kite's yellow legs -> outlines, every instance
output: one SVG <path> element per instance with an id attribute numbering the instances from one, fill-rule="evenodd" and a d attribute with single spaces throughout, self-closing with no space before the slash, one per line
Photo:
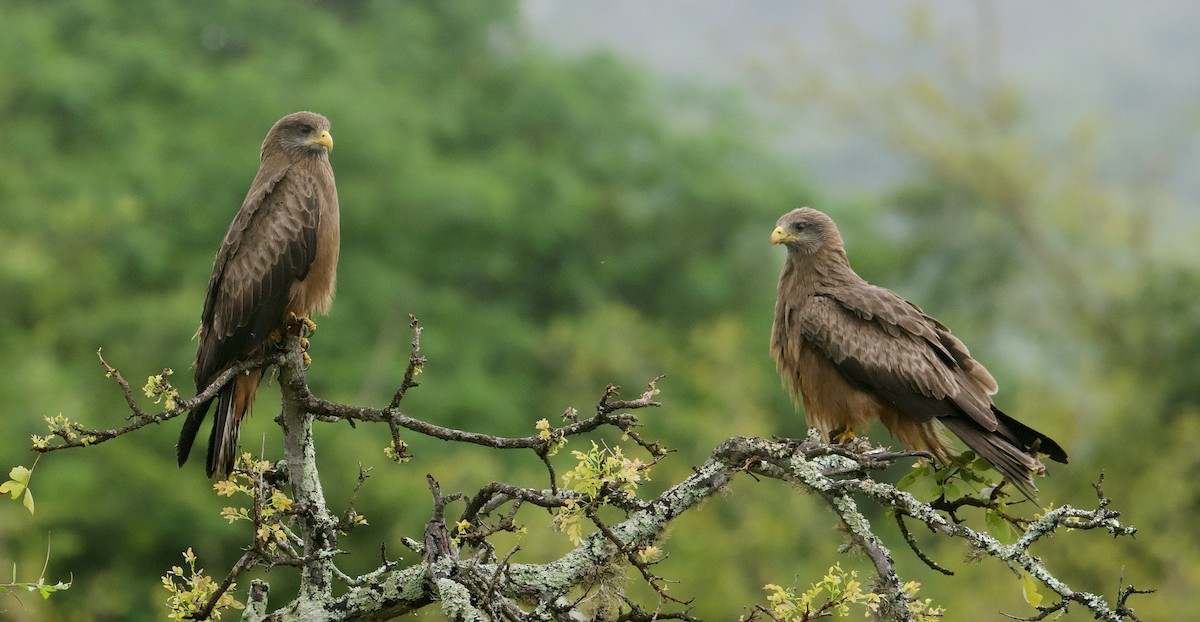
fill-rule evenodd
<path id="1" fill-rule="evenodd" d="M 285 331 L 289 333 L 294 331 L 299 337 L 299 342 L 302 352 L 303 359 L 305 367 L 311 366 L 311 357 L 307 351 L 309 347 L 309 338 L 315 331 L 317 327 L 315 323 L 309 317 L 300 317 L 290 311 L 285 326 Z"/>
<path id="2" fill-rule="evenodd" d="M 846 444 L 856 439 L 857 437 L 855 431 L 852 429 L 844 429 L 834 434 L 830 439 L 836 444 Z"/>
<path id="3" fill-rule="evenodd" d="M 293 312 L 289 312 L 288 317 L 285 323 L 286 328 L 290 331 L 295 331 L 299 336 L 304 337 L 310 336 L 315 332 L 317 325 L 310 318 L 298 316 Z"/>

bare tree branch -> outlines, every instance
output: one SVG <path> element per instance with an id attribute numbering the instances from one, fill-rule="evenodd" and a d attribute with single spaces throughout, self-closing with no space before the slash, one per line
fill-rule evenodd
<path id="1" fill-rule="evenodd" d="M 175 407 L 155 413 L 148 413 L 141 408 L 129 383 L 118 370 L 109 364 L 98 349 L 97 354 L 100 364 L 106 369 L 106 375 L 115 379 L 121 389 L 131 413 L 128 417 L 133 422 L 121 427 L 106 429 L 88 429 L 76 422 L 69 422 L 65 426 L 52 429 L 45 443 L 36 443 L 31 447 L 32 451 L 43 453 L 98 444 L 137 430 L 147 425 L 162 423 L 189 411 L 198 404 L 215 397 L 221 388 L 237 375 L 246 371 L 282 361 L 282 355 L 275 355 L 262 359 L 241 363 L 220 374 L 209 387 L 194 397 L 177 403 Z M 52 444 L 48 440 L 56 436 L 59 441 Z"/>

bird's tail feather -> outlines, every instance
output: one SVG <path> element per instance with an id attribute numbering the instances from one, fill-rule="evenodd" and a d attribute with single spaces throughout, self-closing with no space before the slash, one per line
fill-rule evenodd
<path id="1" fill-rule="evenodd" d="M 997 470 L 1027 498 L 1034 502 L 1037 488 L 1032 479 L 1032 473 L 1044 473 L 1045 466 L 1033 456 L 1019 448 L 998 433 L 985 430 L 972 420 L 965 418 L 946 418 L 941 421 L 972 450 Z"/>
<path id="2" fill-rule="evenodd" d="M 1067 457 L 1065 452 L 1055 441 L 1010 417 L 998 409 L 992 407 L 1000 426 L 993 432 L 982 428 L 975 420 L 965 417 L 948 417 L 941 420 L 943 424 L 962 440 L 966 445 L 998 471 L 1030 500 L 1035 501 L 1036 487 L 1032 478 L 1033 473 L 1041 474 L 1045 473 L 1045 465 L 1036 457 L 1036 453 L 1042 453 L 1057 461 L 1066 463 Z"/>
<path id="3" fill-rule="evenodd" d="M 236 377 L 219 392 L 217 400 L 218 404 L 214 417 L 214 423 L 210 436 L 206 467 L 207 474 L 211 477 L 215 474 L 222 479 L 228 478 L 234 467 L 238 453 L 238 442 L 241 422 L 246 413 L 250 410 L 262 375 L 262 370 L 253 370 Z"/>
<path id="4" fill-rule="evenodd" d="M 178 463 L 181 467 L 186 463 L 196 436 L 210 406 L 213 400 L 209 400 L 200 404 L 189 413 L 181 430 L 178 442 L 176 447 Z"/>
<path id="5" fill-rule="evenodd" d="M 1067 454 L 1057 442 L 1045 435 L 1025 425 L 993 406 L 992 411 L 996 416 L 1002 429 L 1006 429 L 1019 446 L 1026 448 L 1032 453 L 1039 453 L 1044 454 L 1051 459 L 1064 464 L 1068 462 Z"/>
<path id="6" fill-rule="evenodd" d="M 229 432 L 230 423 L 236 419 L 232 412 L 235 380 L 222 387 L 217 398 L 217 407 L 214 413 L 214 421 L 210 433 L 206 465 L 206 473 L 211 478 L 219 469 L 221 479 L 227 478 L 233 467 L 234 457 L 231 453 L 231 448 L 237 445 L 238 425 L 234 425 L 232 430 L 233 438 L 229 439 Z"/>

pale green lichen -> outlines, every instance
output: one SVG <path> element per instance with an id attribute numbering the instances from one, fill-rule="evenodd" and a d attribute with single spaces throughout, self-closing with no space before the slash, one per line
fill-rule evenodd
<path id="1" fill-rule="evenodd" d="M 469 590 L 462 585 L 447 578 L 437 578 L 435 583 L 443 613 L 452 620 L 458 621 L 479 620 L 484 619 L 480 611 L 471 604 L 471 595 Z"/>

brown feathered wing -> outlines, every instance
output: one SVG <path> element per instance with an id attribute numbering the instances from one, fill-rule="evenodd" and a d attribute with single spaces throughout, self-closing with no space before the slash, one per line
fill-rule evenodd
<path id="1" fill-rule="evenodd" d="M 283 326 L 293 285 L 306 277 L 317 253 L 317 238 L 323 197 L 322 180 L 299 165 L 284 165 L 269 171 L 266 160 L 217 253 L 204 307 L 195 370 L 197 391 L 209 385 L 217 376 L 243 359 L 263 354 L 270 345 L 272 332 Z M 206 464 L 207 473 L 228 476 L 234 464 L 240 420 L 250 403 L 262 372 L 255 370 L 223 386 L 216 398 L 217 404 Z M 181 466 L 186 459 L 203 418 L 211 404 L 211 399 L 189 413 L 176 448 Z"/>
<path id="2" fill-rule="evenodd" d="M 809 297 L 794 321 L 805 340 L 824 354 L 850 384 L 895 407 L 902 417 L 915 425 L 936 418 L 1028 495 L 1033 485 L 1030 472 L 1043 472 L 1044 466 L 1032 455 L 1038 451 L 1064 463 L 1067 454 L 1052 440 L 1006 415 L 993 405 L 990 397 L 998 387 L 990 374 L 970 356 L 966 347 L 942 324 L 888 289 L 862 284 L 822 289 Z"/>

